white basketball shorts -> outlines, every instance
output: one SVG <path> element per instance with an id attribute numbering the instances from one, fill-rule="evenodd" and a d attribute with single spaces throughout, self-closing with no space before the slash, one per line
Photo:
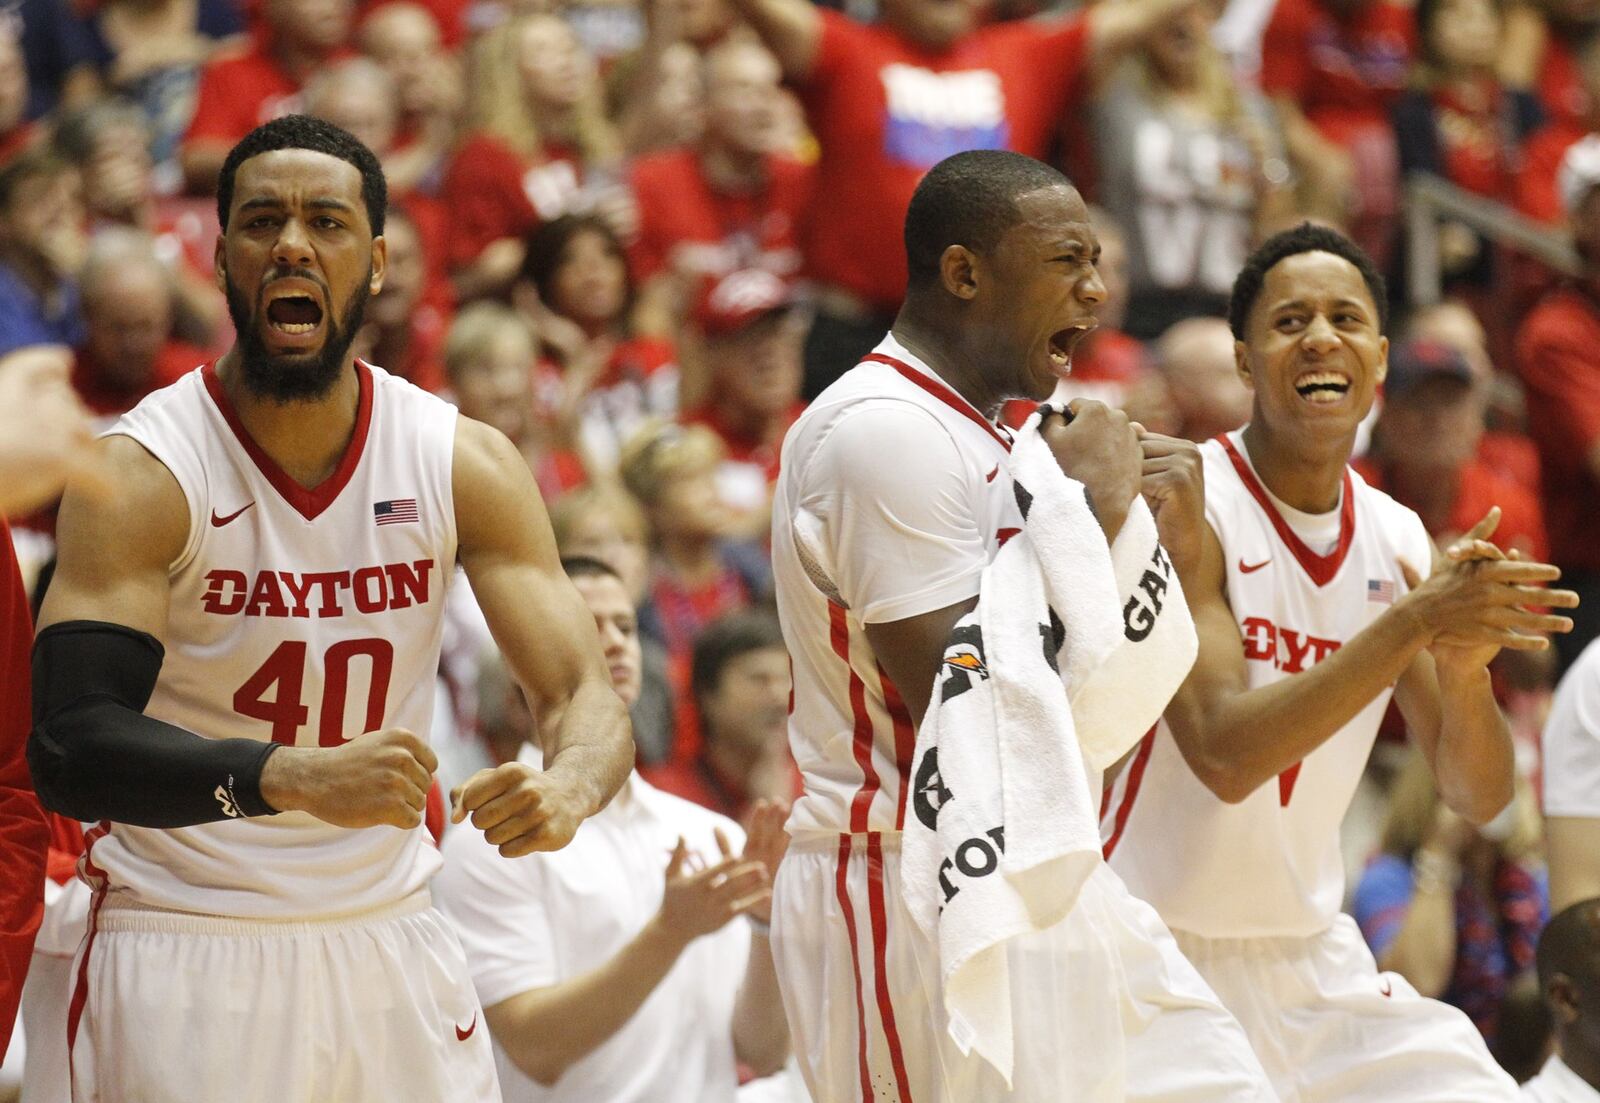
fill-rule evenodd
<path id="1" fill-rule="evenodd" d="M 1203 939 L 1183 932 L 1173 932 L 1182 950 L 1241 1023 L 1284 1103 L 1493 1103 L 1518 1099 L 1516 1082 L 1497 1065 L 1472 1022 L 1459 1010 L 1420 995 L 1400 974 L 1380 971 L 1354 920 L 1342 914 L 1328 930 L 1310 938 Z"/>
<path id="2" fill-rule="evenodd" d="M 796 1053 L 811 1093 L 820 1103 L 1098 1103 L 1109 1100 L 1132 1103 L 1268 1103 L 1275 1098 L 1240 1028 L 1187 963 L 1152 909 L 1131 897 L 1108 867 L 1093 874 L 1079 905 L 1094 910 L 1092 942 L 1062 943 L 1060 927 L 1009 943 L 1016 1065 L 1011 1089 L 981 1057 L 962 1055 L 946 1031 L 936 953 L 902 904 L 897 832 L 852 835 L 803 836 L 793 841 L 777 876 L 773 913 L 773 950 Z"/>
<path id="3" fill-rule="evenodd" d="M 107 904 L 91 917 L 89 935 L 74 964 L 75 989 L 68 1023 L 74 1103 L 470 1103 L 498 1103 L 500 1097 L 488 1034 L 457 937 L 424 893 L 384 908 L 323 921 L 247 921 Z"/>

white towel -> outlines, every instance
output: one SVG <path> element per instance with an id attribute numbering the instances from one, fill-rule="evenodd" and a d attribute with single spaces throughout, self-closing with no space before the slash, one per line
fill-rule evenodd
<path id="1" fill-rule="evenodd" d="M 1194 625 L 1147 505 L 1137 498 L 1112 547 L 1088 507 L 1084 486 L 1064 475 L 1039 433 L 1038 412 L 1020 430 L 1009 461 L 1025 525 L 983 572 L 977 608 L 954 628 L 913 757 L 913 810 L 902 841 L 902 890 L 914 919 L 938 949 L 950 1035 L 964 1053 L 975 1050 L 1011 1082 L 1013 1062 L 1010 980 L 1003 943 L 1016 935 L 1053 926 L 1068 917 L 1085 881 L 1101 862 L 1098 777 L 1153 725 L 1195 660 Z M 1102 1007 L 1061 1009 L 1061 1014 L 1100 1014 Z"/>

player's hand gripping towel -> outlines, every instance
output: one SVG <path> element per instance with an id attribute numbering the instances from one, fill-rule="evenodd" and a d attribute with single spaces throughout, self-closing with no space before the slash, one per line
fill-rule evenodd
<path id="1" fill-rule="evenodd" d="M 977 607 L 954 628 L 913 755 L 914 816 L 908 818 L 902 842 L 902 890 L 914 918 L 937 947 L 950 1035 L 964 1052 L 975 1050 L 1011 1082 L 1013 1059 L 1010 983 L 1003 943 L 1014 936 L 1068 921 L 1085 880 L 1102 860 L 1098 820 L 1100 794 L 1090 783 L 1134 745 L 1155 722 L 1193 664 L 1197 648 L 1193 621 L 1147 505 L 1137 498 L 1111 548 L 1087 504 L 1084 486 L 1063 474 L 1040 434 L 1036 412 L 1018 434 L 1009 460 L 1025 526 L 983 571 Z"/>

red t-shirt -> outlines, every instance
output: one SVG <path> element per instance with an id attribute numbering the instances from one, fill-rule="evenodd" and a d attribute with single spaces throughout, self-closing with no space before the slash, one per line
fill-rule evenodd
<path id="1" fill-rule="evenodd" d="M 1576 55 L 1561 27 L 1552 25 L 1546 39 L 1545 49 L 1536 83 L 1536 89 L 1540 100 L 1551 120 L 1581 127 L 1589 113 L 1590 107 Z"/>
<path id="2" fill-rule="evenodd" d="M 72 385 L 92 413 L 104 417 L 116 417 L 132 409 L 149 394 L 175 382 L 183 375 L 211 359 L 204 350 L 177 341 L 169 341 L 159 350 L 150 378 L 141 386 L 128 391 L 109 384 L 103 371 L 91 357 L 87 349 L 75 350 L 71 379 Z"/>
<path id="3" fill-rule="evenodd" d="M 1514 480 L 1499 473 L 1479 459 L 1475 459 L 1462 468 L 1456 499 L 1443 529 L 1429 531 L 1440 545 L 1470 530 L 1494 505 L 1501 508 L 1502 516 L 1493 538 L 1495 545 L 1507 550 L 1515 548 L 1525 556 L 1540 562 L 1546 561 L 1548 549 L 1543 513 L 1537 498 Z M 1370 457 L 1363 457 L 1352 464 L 1370 485 L 1392 494 L 1384 470 Z M 1397 497 L 1402 505 L 1412 505 L 1404 499 Z"/>
<path id="4" fill-rule="evenodd" d="M 759 267 L 783 276 L 793 275 L 799 267 L 798 227 L 811 194 L 813 167 L 791 158 L 771 156 L 766 159 L 768 180 L 762 189 L 748 194 L 730 194 L 717 191 L 702 171 L 695 151 L 683 148 L 641 157 L 633 166 L 631 184 L 639 209 L 639 231 L 629 253 L 634 276 L 641 281 L 674 266 L 701 278 L 716 279 L 741 269 Z"/>
<path id="5" fill-rule="evenodd" d="M 50 833 L 46 818 L 33 791 L 25 756 L 26 742 L 32 726 L 30 656 L 32 641 L 32 624 L 28 601 L 6 523 L 0 518 L 0 1060 L 8 1046 L 43 909 L 43 884 Z"/>
<path id="6" fill-rule="evenodd" d="M 1515 182 L 1515 199 L 1518 209 L 1531 218 L 1551 225 L 1564 223 L 1567 215 L 1558 190 L 1557 178 L 1562 158 L 1570 147 L 1586 135 L 1586 129 L 1577 123 L 1563 120 L 1551 121 L 1530 136 L 1523 150 L 1522 162 Z"/>
<path id="7" fill-rule="evenodd" d="M 1600 483 L 1589 470 L 1589 456 L 1600 440 L 1600 303 L 1570 285 L 1547 296 L 1526 318 L 1517 337 L 1517 362 L 1525 389 L 1529 432 L 1541 455 L 1545 514 L 1553 561 L 1559 565 L 1600 571 Z"/>
<path id="8" fill-rule="evenodd" d="M 543 159 L 535 161 L 523 157 L 496 137 L 480 134 L 469 138 L 458 148 L 446 171 L 440 194 L 448 199 L 451 213 L 447 254 L 449 267 L 456 268 L 471 264 L 492 241 L 524 237 L 545 221 L 553 220 L 571 209 L 581 190 L 581 167 L 575 152 L 546 145 Z"/>
<path id="9" fill-rule="evenodd" d="M 1083 19 L 1002 23 L 977 29 L 943 53 L 932 53 L 884 26 L 864 26 L 831 11 L 821 10 L 822 36 L 813 72 L 798 90 L 821 150 L 815 193 L 802 232 L 802 247 L 811 277 L 850 290 L 881 312 L 893 312 L 903 297 L 906 281 L 902 228 L 910 197 L 925 171 L 948 155 L 976 148 L 1007 148 L 1039 158 L 1047 157 L 1060 120 L 1084 89 L 1088 35 Z"/>
<path id="10" fill-rule="evenodd" d="M 1430 96 L 1434 106 L 1441 164 L 1446 178 L 1460 187 L 1476 194 L 1504 201 L 1509 200 L 1513 194 L 1515 162 L 1521 158 L 1518 149 L 1508 141 L 1505 91 L 1492 79 L 1480 83 L 1480 96 L 1469 98 L 1452 89 L 1435 89 Z"/>
<path id="11" fill-rule="evenodd" d="M 1330 139 L 1341 142 L 1354 133 L 1373 126 L 1389 126 L 1389 109 L 1406 87 L 1415 40 L 1414 21 L 1410 10 L 1381 0 L 1364 5 L 1347 20 L 1338 20 L 1315 0 L 1279 0 L 1263 33 L 1261 88 L 1270 95 L 1288 95 Z"/>
<path id="12" fill-rule="evenodd" d="M 301 110 L 301 84 L 282 68 L 274 57 L 257 44 L 240 53 L 228 51 L 212 59 L 201 68 L 193 115 L 184 142 L 213 141 L 235 144 L 256 127 L 277 117 Z"/>

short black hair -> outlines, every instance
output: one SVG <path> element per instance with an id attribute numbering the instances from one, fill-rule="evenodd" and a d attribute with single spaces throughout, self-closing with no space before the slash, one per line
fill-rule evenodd
<path id="1" fill-rule="evenodd" d="M 1592 898 L 1572 904 L 1552 917 L 1541 934 L 1536 951 L 1536 968 L 1541 991 L 1546 991 L 1556 974 L 1564 974 L 1579 982 L 1591 981 L 1596 973 L 1596 958 L 1600 951 L 1600 898 Z"/>
<path id="2" fill-rule="evenodd" d="M 619 572 L 609 564 L 595 557 L 574 555 L 560 558 L 560 565 L 567 576 L 573 579 L 584 577 L 609 577 L 621 582 L 623 581 Z"/>
<path id="3" fill-rule="evenodd" d="M 780 625 L 772 613 L 755 610 L 733 613 L 723 616 L 706 627 L 695 641 L 692 656 L 691 689 L 694 700 L 698 703 L 717 690 L 721 682 L 724 670 L 730 663 L 751 652 L 785 647 Z"/>
<path id="4" fill-rule="evenodd" d="M 1386 332 L 1389 314 L 1388 294 L 1384 279 L 1364 250 L 1343 233 L 1331 228 L 1304 222 L 1297 226 L 1280 232 L 1268 239 L 1249 256 L 1234 282 L 1229 305 L 1228 318 L 1233 335 L 1238 340 L 1244 340 L 1246 324 L 1269 270 L 1288 257 L 1310 252 L 1327 252 L 1349 261 L 1360 273 L 1374 301 L 1378 314 L 1379 333 Z"/>
<path id="5" fill-rule="evenodd" d="M 1067 177 L 1051 166 L 1022 154 L 1003 150 L 973 150 L 952 155 L 933 166 L 918 185 L 911 199 L 903 228 L 910 286 L 929 286 L 938 279 L 941 257 L 949 246 L 959 244 L 981 254 L 993 251 L 1006 231 L 1022 219 L 1016 201 L 1021 196 L 1049 187 L 1072 186 Z"/>
<path id="6" fill-rule="evenodd" d="M 373 236 L 382 235 L 387 204 L 386 178 L 375 154 L 355 137 L 332 123 L 306 115 L 287 115 L 258 126 L 229 151 L 219 175 L 217 198 L 219 223 L 223 231 L 227 229 L 237 170 L 245 160 L 264 153 L 284 149 L 304 149 L 329 155 L 352 164 L 362 174 L 362 193 Z"/>

